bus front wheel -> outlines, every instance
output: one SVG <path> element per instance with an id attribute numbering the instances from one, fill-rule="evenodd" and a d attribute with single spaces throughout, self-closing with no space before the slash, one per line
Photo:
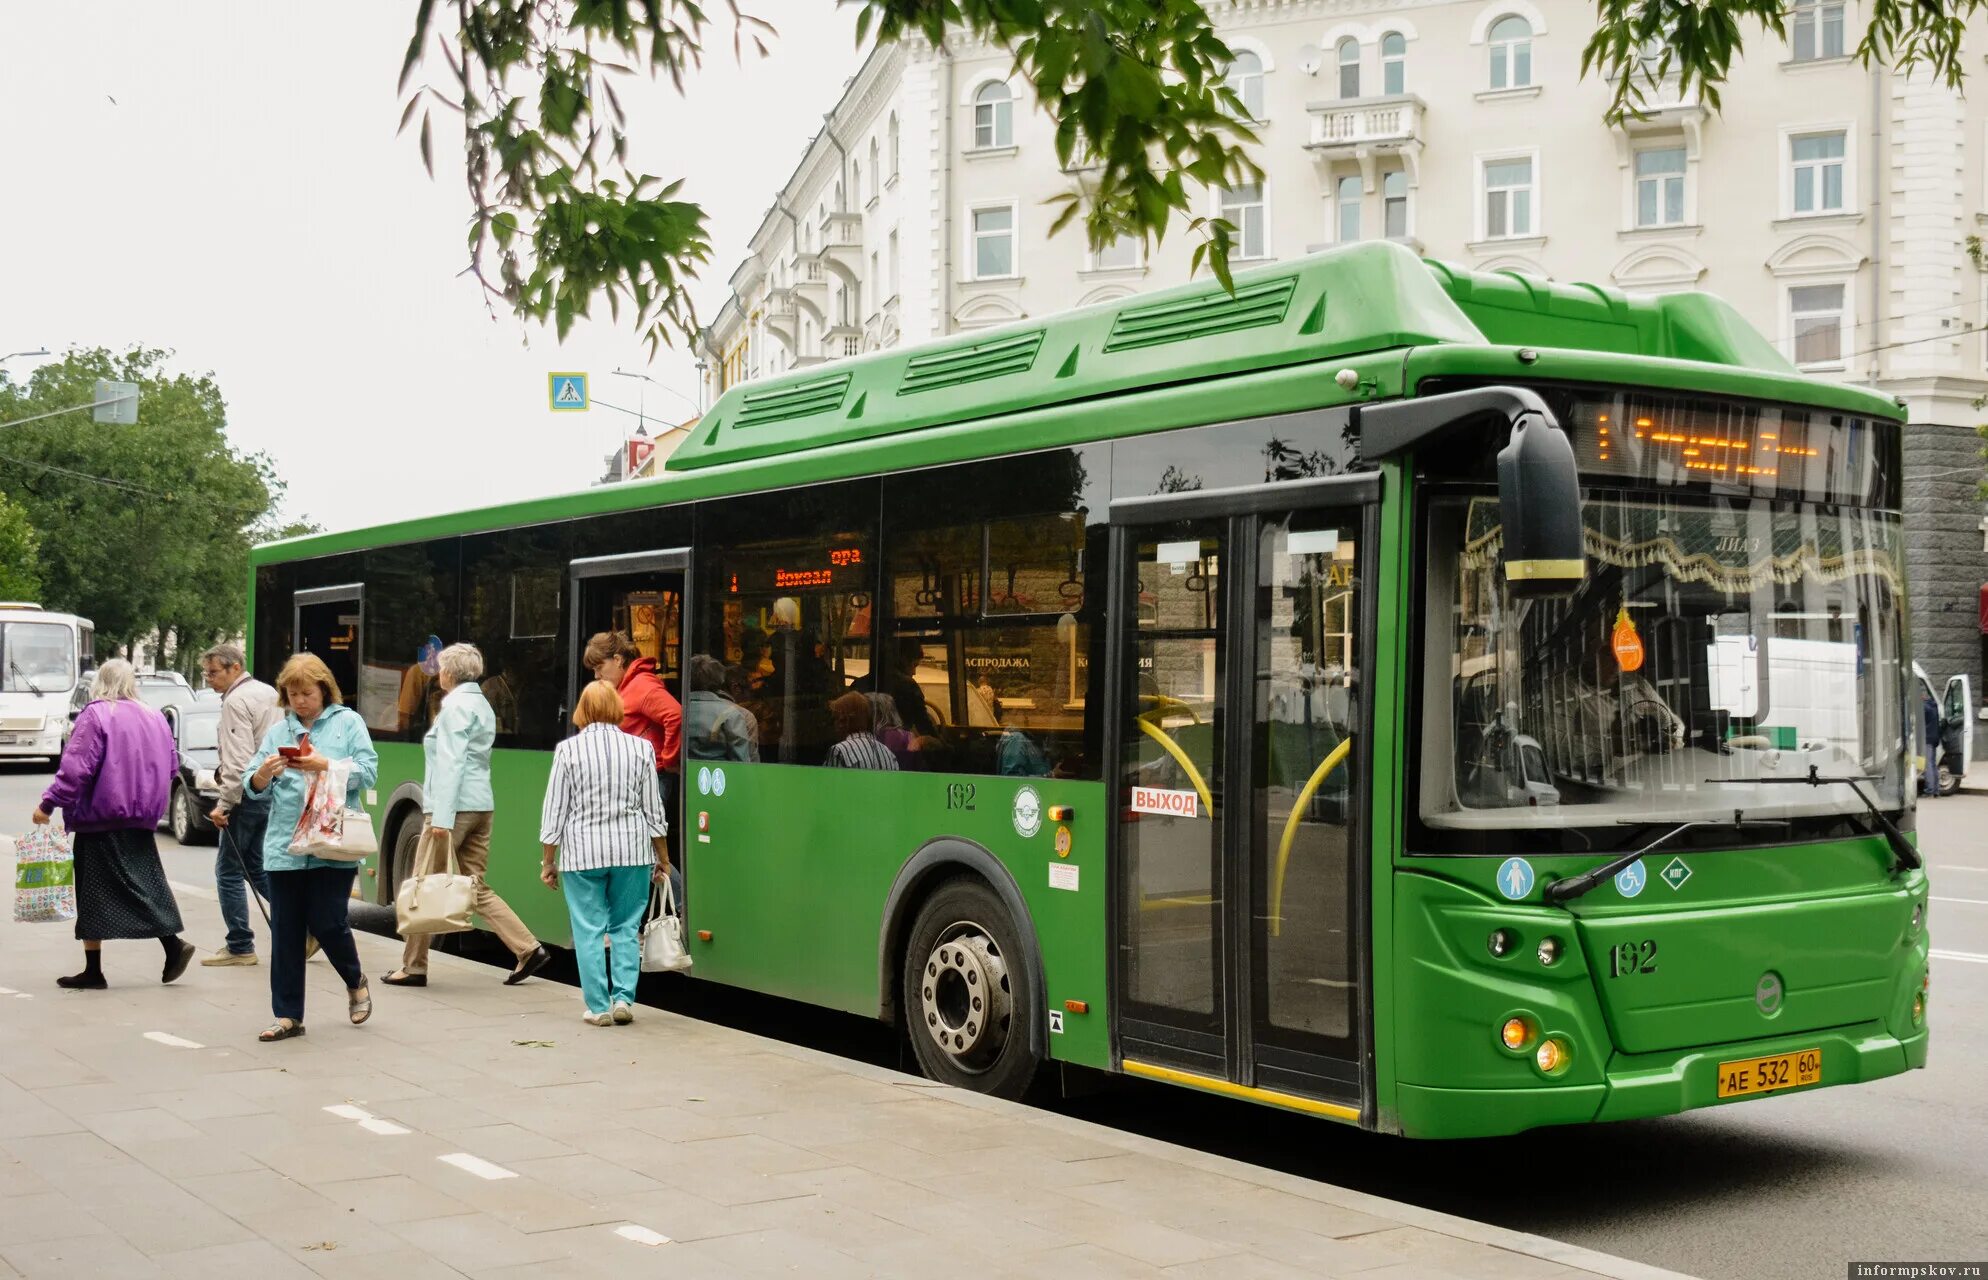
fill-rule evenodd
<path id="1" fill-rule="evenodd" d="M 912 927 L 903 961 L 902 1002 L 912 1047 L 923 1072 L 936 1081 L 1004 1098 L 1021 1098 L 1041 1065 L 1033 1047 L 1035 1010 L 1018 933 L 1000 899 L 983 881 L 959 878 L 942 886 L 921 905 Z"/>

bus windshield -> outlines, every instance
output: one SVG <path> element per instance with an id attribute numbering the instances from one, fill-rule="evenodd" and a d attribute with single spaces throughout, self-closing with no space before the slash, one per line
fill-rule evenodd
<path id="1" fill-rule="evenodd" d="M 1501 588 L 1499 505 L 1493 494 L 1446 496 L 1432 505 L 1423 702 L 1422 821 L 1435 830 L 1601 826 L 1625 822 L 1797 818 L 1862 812 L 1851 787 L 1776 785 L 1810 775 L 1863 777 L 1883 808 L 1905 805 L 1902 766 L 1919 708 L 1908 704 L 1903 651 L 1904 562 L 1897 516 L 1827 503 L 1679 491 L 1624 492 L 1595 489 L 1582 504 L 1589 576 L 1568 599 L 1514 600 Z"/>
<path id="2" fill-rule="evenodd" d="M 66 692 L 72 687 L 74 676 L 74 640 L 68 627 L 57 623 L 35 622 L 0 622 L 0 692 Z"/>

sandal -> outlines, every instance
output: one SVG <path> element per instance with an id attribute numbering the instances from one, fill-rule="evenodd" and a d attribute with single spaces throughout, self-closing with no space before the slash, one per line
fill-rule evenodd
<path id="1" fill-rule="evenodd" d="M 398 969 L 382 977 L 381 981 L 387 985 L 414 987 L 423 987 L 427 986 L 428 976 L 424 973 L 412 973 L 404 969 Z"/>
<path id="2" fill-rule="evenodd" d="M 369 987 L 363 986 L 348 991 L 350 1021 L 355 1026 L 363 1024 L 370 1018 L 372 1011 L 372 1003 Z"/>
<path id="3" fill-rule="evenodd" d="M 261 1042 L 270 1043 L 295 1037 L 301 1037 L 307 1033 L 303 1024 L 280 1020 L 259 1034 L 258 1038 Z"/>

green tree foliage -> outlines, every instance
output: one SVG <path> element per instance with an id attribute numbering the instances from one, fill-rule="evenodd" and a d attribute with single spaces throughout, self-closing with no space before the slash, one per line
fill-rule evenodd
<path id="1" fill-rule="evenodd" d="M 468 230 L 469 272 L 521 318 L 553 321 L 560 338 L 603 297 L 617 322 L 625 305 L 652 351 L 678 334 L 693 339 L 698 324 L 686 288 L 711 251 L 703 208 L 678 196 L 683 184 L 636 172 L 627 164 L 629 123 L 615 85 L 634 74 L 665 75 L 678 88 L 701 66 L 713 23 L 697 0 L 421 0 L 401 71 L 402 131 L 418 122 L 420 152 L 433 173 L 433 111 L 438 107 L 464 118 L 464 174 L 473 211 Z M 915 33 L 938 45 L 960 30 L 1001 44 L 1056 124 L 1059 159 L 1087 158 L 1098 167 L 1059 202 L 1056 230 L 1078 221 L 1095 250 L 1123 235 L 1157 243 L 1177 221 L 1202 235 L 1193 259 L 1228 285 L 1233 226 L 1192 215 L 1192 187 L 1254 181 L 1245 110 L 1222 80 L 1232 57 L 1200 0 L 843 0 L 860 5 L 859 36 L 890 42 Z M 1636 114 L 1651 86 L 1673 76 L 1712 107 L 1749 30 L 1786 38 L 1786 0 L 1597 0 L 1597 28 L 1584 51 L 1583 71 L 1610 79 L 1610 120 Z M 1966 23 L 1988 0 L 1872 0 L 1858 57 L 1902 68 L 1921 64 L 1954 86 L 1962 81 L 1961 42 Z M 774 36 L 772 26 L 727 0 L 733 56 Z M 437 85 L 420 79 L 432 55 L 447 66 Z"/>
<path id="2" fill-rule="evenodd" d="M 0 492 L 0 599 L 38 603 L 41 586 L 37 564 L 38 541 L 25 511 Z"/>
<path id="3" fill-rule="evenodd" d="M 139 420 L 134 426 L 98 426 L 86 411 L 0 430 L 0 494 L 22 510 L 39 538 L 42 604 L 90 616 L 108 651 L 160 630 L 173 636 L 178 666 L 215 638 L 240 631 L 245 613 L 248 547 L 278 532 L 271 522 L 283 490 L 265 458 L 236 453 L 225 440 L 225 404 L 214 380 L 167 371 L 168 352 L 138 348 L 122 354 L 99 349 L 71 351 L 63 361 L 42 366 L 25 387 L 0 383 L 0 422 L 91 402 L 99 377 L 140 385 Z"/>

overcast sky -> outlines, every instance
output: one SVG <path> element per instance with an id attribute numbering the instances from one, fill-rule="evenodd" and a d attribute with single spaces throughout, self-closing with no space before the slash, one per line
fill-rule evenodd
<path id="1" fill-rule="evenodd" d="M 488 315 L 476 285 L 461 278 L 469 209 L 457 150 L 437 134 L 435 179 L 423 170 L 413 130 L 397 139 L 396 77 L 412 24 L 412 0 L 315 5 L 92 0 L 87 25 L 75 7 L 0 0 L 0 350 L 143 345 L 173 349 L 175 369 L 214 375 L 228 402 L 229 434 L 238 450 L 267 452 L 290 487 L 287 511 L 335 529 L 585 487 L 636 420 L 597 406 L 586 415 L 547 412 L 547 372 L 589 370 L 597 398 L 679 420 L 695 411 L 694 356 L 679 347 L 649 362 L 632 329 L 600 316 L 558 344 L 551 331 Z M 666 86 L 624 90 L 638 168 L 677 178 L 710 215 L 715 255 L 695 293 L 702 317 L 714 314 L 750 234 L 861 58 L 853 43 L 854 13 L 827 0 L 758 0 L 745 6 L 780 28 L 769 59 L 735 64 L 723 22 L 705 67 L 680 98 Z M 609 374 L 616 366 L 644 371 L 679 394 Z M 4 367 L 23 380 L 38 361 L 15 358 Z"/>

